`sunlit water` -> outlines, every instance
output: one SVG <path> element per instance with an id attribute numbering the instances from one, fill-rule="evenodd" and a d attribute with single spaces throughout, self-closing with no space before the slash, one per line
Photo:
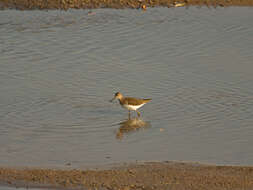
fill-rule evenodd
<path id="1" fill-rule="evenodd" d="M 128 9 L 124 10 L 98 9 L 90 13 L 86 10 L 52 11 L 22 11 L 10 10 L 0 11 L 0 165 L 17 166 L 45 166 L 60 167 L 68 165 L 75 167 L 137 161 L 162 161 L 167 160 L 204 162 L 218 164 L 253 165 L 253 34 L 253 9 L 246 7 L 235 7 L 214 9 L 191 7 L 187 8 L 153 8 L 146 11 Z M 152 101 L 140 109 L 142 115 L 140 120 L 127 121 L 127 110 L 122 109 L 117 102 L 112 103 L 108 102 L 118 90 L 124 95 L 136 97 L 152 98 Z M 132 113 L 132 118 L 136 117 L 136 113 Z"/>

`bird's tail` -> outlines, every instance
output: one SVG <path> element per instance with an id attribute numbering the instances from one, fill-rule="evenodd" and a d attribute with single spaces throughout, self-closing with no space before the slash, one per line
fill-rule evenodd
<path id="1" fill-rule="evenodd" d="M 145 103 L 146 103 L 152 100 L 153 99 L 143 99 Z"/>

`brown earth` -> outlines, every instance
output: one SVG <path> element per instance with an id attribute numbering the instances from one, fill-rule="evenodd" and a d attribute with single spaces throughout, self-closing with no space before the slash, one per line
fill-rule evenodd
<path id="1" fill-rule="evenodd" d="M 30 187 L 64 188 L 68 189 L 113 190 L 185 190 L 253 190 L 253 167 L 233 166 L 223 166 L 205 165 L 194 163 L 160 162 L 148 162 L 150 163 L 133 164 L 106 169 L 81 170 L 71 169 L 45 169 L 25 168 L 21 169 L 13 168 L 0 168 L 0 184 L 4 185 Z"/>
<path id="2" fill-rule="evenodd" d="M 203 5 L 216 7 L 217 6 L 253 6 L 253 0 L 0 0 L 0 9 L 12 8 L 24 10 L 27 9 L 63 9 L 65 10 L 71 8 L 81 9 L 100 8 L 133 8 L 163 6 L 168 7 L 172 7 L 176 5 L 183 6 L 189 6 L 194 5 L 203 6 Z"/>

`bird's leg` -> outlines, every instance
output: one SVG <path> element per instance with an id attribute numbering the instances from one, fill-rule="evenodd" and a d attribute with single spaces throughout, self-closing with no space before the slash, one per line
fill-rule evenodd
<path id="1" fill-rule="evenodd" d="M 131 114 L 129 109 L 128 114 L 128 118 L 130 121 L 130 116 Z"/>
<path id="2" fill-rule="evenodd" d="M 140 112 L 136 110 L 136 111 L 138 115 L 139 118 L 140 116 Z"/>

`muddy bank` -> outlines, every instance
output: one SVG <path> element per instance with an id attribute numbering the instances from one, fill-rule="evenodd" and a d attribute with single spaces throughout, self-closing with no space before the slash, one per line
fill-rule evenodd
<path id="1" fill-rule="evenodd" d="M 167 7 L 182 6 L 189 6 L 193 5 L 204 6 L 214 6 L 212 7 L 221 6 L 253 6 L 253 0 L 0 0 L 0 9 L 12 8 L 24 10 L 29 9 L 62 9 L 66 10 L 70 8 L 82 9 L 99 8 L 133 8 L 148 7 L 163 6 Z"/>
<path id="2" fill-rule="evenodd" d="M 232 190 L 248 190 L 253 189 L 253 167 L 225 166 L 215 166 L 187 163 L 163 162 L 164 163 L 151 162 L 150 163 L 134 164 L 122 166 L 116 168 L 95 170 L 79 170 L 73 169 L 69 170 L 49 169 L 38 169 L 28 168 L 24 169 L 6 168 L 0 168 L 0 184 L 5 185 L 29 187 L 47 187 L 56 188 L 63 187 L 67 189 L 94 189 L 117 190 L 157 190 L 163 190 L 167 189 L 174 190 L 223 190 L 227 189 Z"/>

